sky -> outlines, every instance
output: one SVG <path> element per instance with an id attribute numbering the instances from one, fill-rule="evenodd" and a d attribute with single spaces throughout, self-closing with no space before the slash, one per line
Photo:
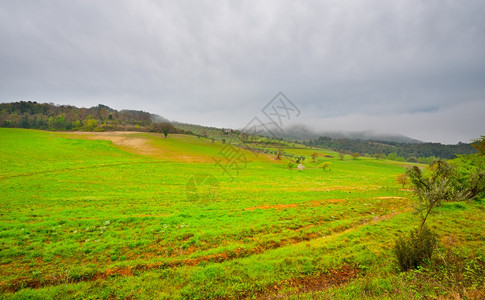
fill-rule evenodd
<path id="1" fill-rule="evenodd" d="M 88 107 L 104 104 L 117 109 L 136 109 L 158 114 L 170 120 L 219 127 L 242 128 L 255 117 L 264 118 L 264 108 L 281 91 L 301 113 L 285 120 L 285 126 L 303 124 L 318 131 L 370 131 L 387 134 L 400 134 L 424 141 L 447 143 L 468 142 L 485 134 L 485 1 L 410 0 L 352 1 L 160 1 L 94 0 L 46 1 L 0 0 L 0 102 L 27 101 L 48 102 Z"/>

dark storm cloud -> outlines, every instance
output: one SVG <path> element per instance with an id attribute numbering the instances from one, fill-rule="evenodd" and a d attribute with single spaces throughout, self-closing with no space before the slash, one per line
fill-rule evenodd
<path id="1" fill-rule="evenodd" d="M 103 103 L 114 107 L 140 109 L 158 113 L 170 119 L 210 125 L 239 127 L 245 125 L 280 89 L 302 109 L 301 121 L 326 130 L 366 130 L 389 131 L 427 140 L 447 142 L 467 141 L 485 132 L 484 123 L 477 111 L 485 111 L 485 20 L 485 1 L 178 1 L 0 1 L 0 101 L 33 100 L 87 106 Z"/>

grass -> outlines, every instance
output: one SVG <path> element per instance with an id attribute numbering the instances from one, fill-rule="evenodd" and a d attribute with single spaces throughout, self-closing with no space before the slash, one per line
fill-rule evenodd
<path id="1" fill-rule="evenodd" d="M 0 128 L 0 289 L 4 298 L 159 298 L 242 298 L 280 296 L 295 297 L 350 298 L 366 296 L 400 298 L 448 295 L 468 289 L 469 296 L 484 286 L 476 280 L 467 285 L 446 287 L 435 292 L 424 284 L 413 289 L 406 286 L 417 279 L 402 277 L 393 261 L 392 248 L 395 238 L 415 226 L 416 219 L 411 210 L 411 193 L 395 182 L 395 177 L 406 169 L 404 163 L 364 158 L 339 160 L 337 153 L 323 150 L 288 148 L 287 152 L 306 156 L 305 170 L 289 169 L 286 160 L 278 161 L 268 155 L 243 152 L 251 162 L 233 178 L 223 174 L 212 158 L 220 157 L 223 144 L 194 136 L 171 135 L 165 140 L 160 135 L 140 133 L 126 138 L 141 138 L 149 153 L 108 141 L 61 133 Z M 474 263 L 478 265 L 474 272 L 480 272 L 484 256 L 483 203 L 447 203 L 433 214 L 430 221 L 441 236 L 440 246 L 443 253 L 450 251 L 465 265 Z M 216 197 L 195 202 L 186 199 L 187 181 L 196 174 L 207 174 L 217 179 L 220 187 Z M 334 158 L 320 156 L 314 164 L 309 155 L 316 151 Z M 431 282 L 438 269 L 430 267 L 428 277 Z M 331 163 L 326 170 L 318 167 L 325 162 Z"/>

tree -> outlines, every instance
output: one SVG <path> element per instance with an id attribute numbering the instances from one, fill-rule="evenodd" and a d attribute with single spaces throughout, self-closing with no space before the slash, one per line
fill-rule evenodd
<path id="1" fill-rule="evenodd" d="M 472 200 L 485 191 L 485 172 L 478 168 L 474 171 L 469 173 L 459 173 L 454 166 L 443 160 L 435 160 L 428 168 L 427 175 L 421 169 L 415 166 L 407 170 L 407 174 L 413 186 L 415 195 L 417 199 L 415 207 L 417 213 L 421 213 L 422 217 L 422 221 L 420 227 L 421 231 L 427 218 L 434 207 L 441 205 L 442 201 L 455 201 Z"/>
<path id="2" fill-rule="evenodd" d="M 319 155 L 317 152 L 313 152 L 315 153 L 312 153 L 311 158 L 312 156 L 312 161 L 315 162 L 316 161 L 316 157 L 317 159 Z"/>
<path id="3" fill-rule="evenodd" d="M 374 157 L 377 159 L 382 159 L 384 156 L 384 154 L 382 153 L 374 153 Z"/>
<path id="4" fill-rule="evenodd" d="M 354 160 L 358 158 L 360 155 L 358 152 L 355 152 L 351 154 L 351 155 Z"/>
<path id="5" fill-rule="evenodd" d="M 108 110 L 104 107 L 99 110 L 99 115 L 101 119 L 101 120 L 105 121 L 109 118 L 109 114 L 110 115 Z"/>
<path id="6" fill-rule="evenodd" d="M 414 191 L 416 198 L 415 209 L 415 213 L 420 215 L 421 219 L 419 227 L 411 231 L 408 237 L 399 237 L 393 250 L 402 271 L 417 267 L 427 259 L 431 258 L 436 242 L 436 234 L 431 231 L 425 224 L 428 217 L 434 207 L 441 205 L 441 202 L 445 200 L 459 200 L 463 199 L 464 194 L 454 187 L 454 177 L 455 173 L 453 169 L 449 164 L 442 160 L 437 160 L 428 167 L 429 174 L 424 174 L 420 168 L 416 166 L 409 168 L 406 173 L 414 187 Z M 402 173 L 397 179 L 404 183 L 404 177 Z"/>
<path id="7" fill-rule="evenodd" d="M 407 174 L 403 173 L 404 174 L 401 174 L 396 177 L 396 181 L 400 184 L 402 184 L 402 187 L 403 189 L 408 182 L 408 178 Z"/>
<path id="8" fill-rule="evenodd" d="M 428 174 L 424 174 L 420 168 L 415 165 L 406 172 L 414 188 L 414 193 L 417 199 L 416 206 L 415 204 L 416 213 L 421 214 L 421 218 L 422 220 L 419 229 L 420 234 L 428 217 L 433 208 L 437 206 L 441 206 L 442 201 L 458 201 L 470 199 L 471 194 L 459 184 L 457 173 L 452 165 L 443 160 L 435 160 L 428 168 Z"/>
<path id="9" fill-rule="evenodd" d="M 410 157 L 405 161 L 413 163 L 417 163 L 417 158 L 415 157 Z"/>
<path id="10" fill-rule="evenodd" d="M 50 116 L 48 120 L 48 129 L 50 130 L 54 130 L 55 126 L 55 121 L 54 117 Z"/>
<path id="11" fill-rule="evenodd" d="M 77 120 L 71 123 L 73 124 L 71 125 L 73 129 L 78 129 L 82 126 L 82 122 L 81 124 L 80 120 Z"/>
<path id="12" fill-rule="evenodd" d="M 89 131 L 93 131 L 97 126 L 98 125 L 96 120 L 90 115 L 88 115 L 86 119 L 85 119 L 83 123 L 85 124 L 85 129 Z"/>
<path id="13" fill-rule="evenodd" d="M 345 156 L 345 154 L 341 152 L 338 153 L 340 154 L 338 154 L 341 160 L 344 160 Z"/>
<path id="14" fill-rule="evenodd" d="M 485 155 L 485 136 L 480 136 L 482 137 L 473 141 L 475 142 L 471 144 L 478 152 L 479 150 L 480 155 Z"/>
<path id="15" fill-rule="evenodd" d="M 176 131 L 175 127 L 171 124 L 167 122 L 163 122 L 161 123 L 156 123 L 152 125 L 152 130 L 156 132 L 163 133 L 164 137 L 167 138 L 169 132 L 170 133 L 175 133 Z"/>
<path id="16" fill-rule="evenodd" d="M 275 152 L 276 154 L 276 158 L 277 160 L 281 160 L 281 158 L 283 154 L 283 150 L 281 146 L 279 146 Z"/>
<path id="17" fill-rule="evenodd" d="M 56 119 L 55 120 L 55 129 L 57 130 L 61 130 L 66 129 L 66 125 L 65 118 L 63 115 L 58 115 Z"/>

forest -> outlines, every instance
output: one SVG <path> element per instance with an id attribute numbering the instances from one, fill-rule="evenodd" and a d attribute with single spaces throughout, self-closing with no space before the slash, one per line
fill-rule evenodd
<path id="1" fill-rule="evenodd" d="M 334 139 L 325 136 L 314 140 L 309 140 L 306 144 L 313 147 L 326 148 L 345 153 L 355 153 L 373 155 L 377 158 L 387 156 L 388 159 L 412 162 L 417 162 L 428 163 L 428 160 L 436 158 L 452 159 L 460 155 L 472 154 L 477 152 L 470 144 L 464 143 L 459 143 L 455 145 L 447 145 L 439 143 L 399 143 L 386 141 L 368 140 L 354 140 L 343 138 Z"/>
<path id="2" fill-rule="evenodd" d="M 59 130 L 57 131 L 70 130 L 102 131 L 111 130 L 130 130 L 142 128 L 147 128 L 152 123 L 151 114 L 142 111 L 130 110 L 123 110 L 119 111 L 101 104 L 97 106 L 89 108 L 78 108 L 74 106 L 66 105 L 55 105 L 51 103 L 38 103 L 34 101 L 22 101 L 11 103 L 0 103 L 0 127 L 21 128 L 27 128 L 47 130 Z"/>

